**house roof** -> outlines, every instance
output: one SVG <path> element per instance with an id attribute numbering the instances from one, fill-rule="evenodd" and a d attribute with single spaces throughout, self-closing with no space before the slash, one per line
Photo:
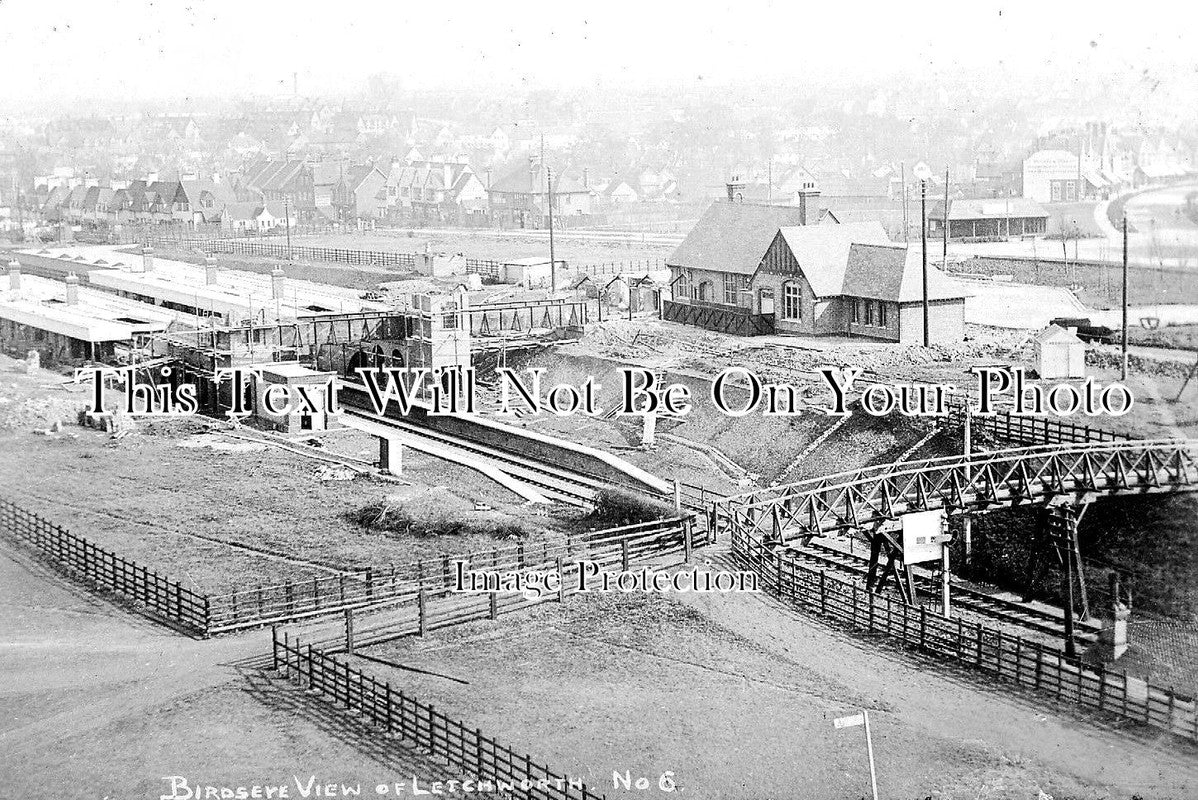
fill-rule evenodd
<path id="1" fill-rule="evenodd" d="M 890 240 L 879 220 L 834 225 L 789 226 L 779 229 L 778 234 L 785 242 L 798 263 L 816 296 L 823 297 L 841 294 L 845 279 L 850 250 L 855 243 L 890 245 Z"/>
<path id="2" fill-rule="evenodd" d="M 1020 197 L 1004 198 L 954 199 L 949 201 L 949 220 L 1003 219 L 1010 218 L 1048 218 L 1048 213 L 1038 203 L 1031 199 Z M 929 218 L 943 219 L 943 201 L 936 201 L 929 211 Z"/>
<path id="3" fill-rule="evenodd" d="M 739 202 L 717 201 L 710 206 L 683 241 L 666 260 L 667 266 L 682 267 L 752 275 L 755 271 L 780 228 L 803 225 L 799 207 L 763 205 Z"/>
<path id="4" fill-rule="evenodd" d="M 544 194 L 547 188 L 542 164 L 520 164 L 514 169 L 493 181 L 488 191 L 495 193 L 514 194 Z M 586 193 L 592 191 L 587 187 L 583 186 L 581 181 L 566 171 L 553 169 L 553 194 Z"/>
<path id="5" fill-rule="evenodd" d="M 1054 342 L 1077 343 L 1084 343 L 1073 331 L 1054 324 L 1050 324 L 1045 328 L 1037 332 L 1033 338 L 1036 343 L 1041 344 Z"/>
<path id="6" fill-rule="evenodd" d="M 918 248 L 908 248 L 902 245 L 853 243 L 850 248 L 846 262 L 843 285 L 839 294 L 855 297 L 903 303 L 920 302 L 923 297 L 922 254 Z M 968 295 L 957 283 L 933 265 L 928 264 L 928 298 L 932 301 L 962 299 Z"/>

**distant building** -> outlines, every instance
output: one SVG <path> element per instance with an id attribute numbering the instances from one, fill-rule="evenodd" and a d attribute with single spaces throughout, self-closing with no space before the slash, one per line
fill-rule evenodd
<path id="1" fill-rule="evenodd" d="M 739 335 L 782 333 L 814 335 L 857 335 L 909 344 L 923 343 L 922 279 L 918 252 L 892 243 L 878 221 L 840 224 L 826 210 L 722 202 L 714 204 L 666 262 L 672 272 L 669 298 L 663 302 L 663 319 Z M 960 341 L 964 335 L 964 292 L 934 267 L 929 267 L 930 332 L 933 343 Z"/>
<path id="2" fill-rule="evenodd" d="M 548 227 L 548 172 L 538 161 L 531 159 L 527 165 L 522 165 L 495 180 L 487 190 L 494 219 L 504 226 L 540 228 Z M 553 214 L 558 217 L 590 215 L 595 192 L 589 185 L 586 174 L 579 178 L 568 172 L 553 170 L 552 176 Z"/>
<path id="3" fill-rule="evenodd" d="M 1118 180 L 1093 159 L 1086 159 L 1068 150 L 1040 150 L 1027 157 L 1023 163 L 1023 197 L 1042 203 L 1065 202 L 1109 198 Z"/>
<path id="4" fill-rule="evenodd" d="M 951 199 L 948 204 L 948 225 L 949 239 L 959 241 L 1002 240 L 1027 236 L 1037 236 L 1046 234 L 1049 213 L 1035 201 L 1025 198 L 999 198 L 995 199 Z M 928 230 L 931 237 L 943 237 L 945 222 L 944 201 L 936 201 L 928 212 Z"/>
<path id="5" fill-rule="evenodd" d="M 1034 339 L 1036 354 L 1038 375 L 1042 380 L 1085 378 L 1085 361 L 1086 345 L 1076 334 L 1075 330 L 1063 328 L 1056 325 L 1050 325 L 1035 335 Z"/>

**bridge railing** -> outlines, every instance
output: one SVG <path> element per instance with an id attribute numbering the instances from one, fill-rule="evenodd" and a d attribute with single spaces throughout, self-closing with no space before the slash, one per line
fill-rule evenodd
<path id="1" fill-rule="evenodd" d="M 1016 501 L 1030 502 L 1040 497 L 1083 491 L 1168 491 L 1198 484 L 1198 441 L 1164 439 L 1013 448 L 970 457 L 956 456 L 906 462 L 896 469 L 894 465 L 882 465 L 744 493 L 716 502 L 717 513 L 735 515 L 755 528 L 772 522 L 766 518 L 778 510 L 783 520 L 813 532 L 815 522 L 828 523 L 828 529 L 850 528 L 855 521 L 921 508 L 959 507 Z"/>
<path id="2" fill-rule="evenodd" d="M 745 528 L 732 526 L 732 554 L 741 565 L 758 573 L 762 589 L 856 632 L 885 636 L 907 647 L 981 671 L 1008 682 L 1024 686 L 1080 708 L 1111 714 L 1198 742 L 1198 704 L 1193 697 L 1147 680 L 1130 677 L 1124 669 L 1118 671 L 1066 658 L 1059 649 L 1006 633 L 1000 628 L 966 622 L 960 617 L 945 618 L 922 607 L 869 592 L 859 583 L 844 579 L 786 556 L 783 551 L 772 551 Z"/>

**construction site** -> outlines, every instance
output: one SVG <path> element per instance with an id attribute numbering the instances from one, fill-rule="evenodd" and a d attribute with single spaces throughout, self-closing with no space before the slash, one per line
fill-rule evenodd
<path id="1" fill-rule="evenodd" d="M 276 253 L 229 241 L 45 246 L 10 250 L 0 298 L 0 514 L 9 638 L 29 645 L 4 657 L 17 681 L 5 707 L 38 709 L 41 720 L 12 726 L 5 745 L 28 769 L 10 780 L 14 797 L 185 797 L 270 784 L 360 786 L 364 795 L 435 793 L 581 800 L 679 792 L 694 798 L 865 796 L 859 740 L 832 727 L 845 714 L 866 710 L 886 797 L 1184 798 L 1198 791 L 1198 613 L 1192 531 L 1198 475 L 1198 390 L 1191 351 L 1082 341 L 1077 327 L 1045 324 L 1085 308 L 1068 290 L 933 271 L 934 298 L 918 297 L 918 252 L 874 241 L 875 232 L 725 208 L 705 224 L 739 226 L 734 239 L 702 226 L 680 241 L 624 240 L 570 242 L 545 259 L 541 241 L 510 240 L 488 258 L 478 238 L 343 257 L 299 238 Z M 690 412 L 496 413 L 505 401 L 497 369 L 540 373 L 546 401 L 556 385 L 618 387 L 630 367 L 696 398 Z M 1024 368 L 1037 384 L 1121 383 L 1136 400 L 1129 414 L 1098 417 L 974 413 L 972 367 Z M 827 414 L 826 370 L 861 370 L 851 410 L 869 385 L 954 385 L 944 415 Z M 750 575 L 754 592 L 578 592 L 584 560 L 623 573 Z M 792 387 L 804 414 L 729 416 L 710 403 L 713 381 L 730 366 Z M 557 589 L 541 593 L 455 591 L 454 568 L 557 574 Z M 478 405 L 472 413 L 438 411 L 469 373 Z M 410 374 L 408 408 L 379 407 L 376 391 Z M 74 769 L 56 769 L 49 744 L 71 726 Z M 155 400 L 194 387 L 195 413 L 173 413 Z M 79 642 L 79 654 L 41 657 L 52 638 Z M 748 402 L 754 387 L 734 376 L 725 393 Z M 170 729 L 189 731 L 187 755 L 171 748 Z M 127 681 L 151 687 L 121 711 Z M 67 698 L 55 683 L 77 673 L 88 675 Z"/>

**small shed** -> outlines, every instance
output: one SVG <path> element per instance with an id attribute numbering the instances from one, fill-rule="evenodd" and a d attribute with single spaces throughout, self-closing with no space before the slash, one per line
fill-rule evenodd
<path id="1" fill-rule="evenodd" d="M 1055 325 L 1050 325 L 1037 333 L 1034 340 L 1035 344 L 1038 373 L 1041 379 L 1068 379 L 1085 377 L 1085 359 L 1086 345 L 1076 334 L 1076 330 Z"/>
<path id="2" fill-rule="evenodd" d="M 261 380 L 255 380 L 255 417 L 266 425 L 284 433 L 291 434 L 307 431 L 321 431 L 327 429 L 330 410 L 327 405 L 329 383 L 336 378 L 335 373 L 314 370 L 295 362 L 277 362 L 262 365 Z M 273 409 L 267 404 L 265 394 L 278 386 L 286 387 L 272 398 Z M 299 395 L 300 390 L 306 394 L 307 402 Z"/>
<path id="3" fill-rule="evenodd" d="M 502 278 L 504 283 L 520 285 L 527 289 L 549 287 L 552 281 L 550 262 L 548 258 L 533 257 L 506 261 L 502 266 Z M 564 274 L 566 267 L 566 262 L 560 259 L 556 261 L 558 275 Z"/>

